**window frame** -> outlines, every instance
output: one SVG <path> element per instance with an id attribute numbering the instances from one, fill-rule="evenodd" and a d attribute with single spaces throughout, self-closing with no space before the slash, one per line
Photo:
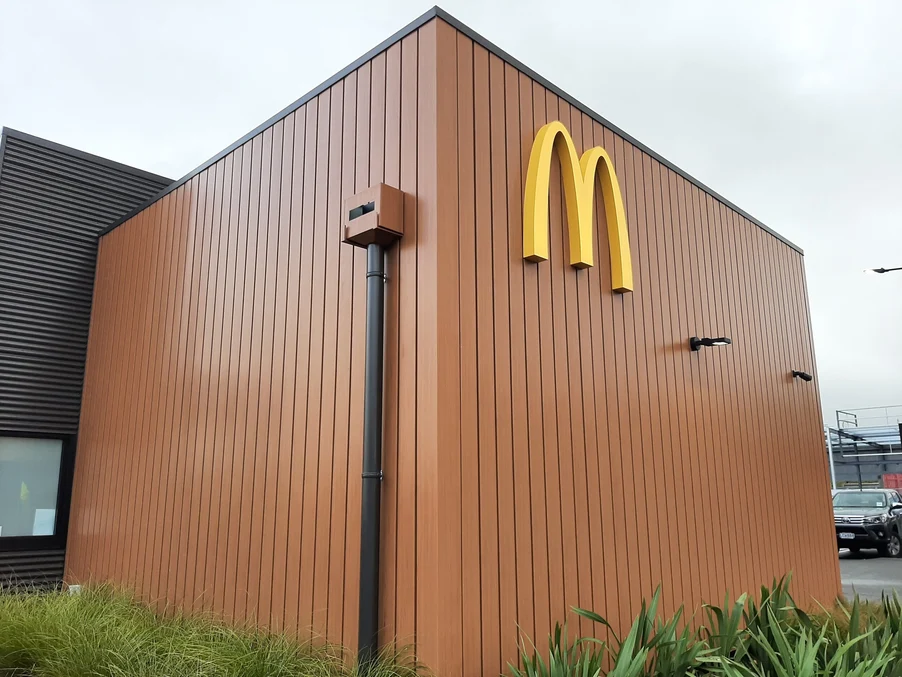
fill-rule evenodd
<path id="1" fill-rule="evenodd" d="M 62 444 L 57 493 L 57 500 L 54 536 L 16 536 L 0 537 L 0 552 L 31 550 L 47 550 L 64 549 L 66 545 L 70 514 L 70 508 L 73 480 L 76 443 L 77 435 L 0 429 L 0 437 L 14 437 L 34 439 L 59 440 Z"/>

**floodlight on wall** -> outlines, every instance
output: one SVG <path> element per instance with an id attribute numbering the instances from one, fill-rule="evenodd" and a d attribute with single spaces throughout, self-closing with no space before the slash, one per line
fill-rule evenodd
<path id="1" fill-rule="evenodd" d="M 729 345 L 732 343 L 731 339 L 727 337 L 707 338 L 691 337 L 689 343 L 692 351 L 698 351 L 703 347 L 709 347 Z"/>
<path id="2" fill-rule="evenodd" d="M 793 370 L 791 375 L 795 378 L 799 378 L 806 382 L 809 382 L 813 380 L 813 376 L 805 372 L 797 370 Z"/>

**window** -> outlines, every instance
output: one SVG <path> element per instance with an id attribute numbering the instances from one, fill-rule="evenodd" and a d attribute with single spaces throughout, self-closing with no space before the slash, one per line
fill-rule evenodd
<path id="1" fill-rule="evenodd" d="M 0 539 L 19 536 L 53 536 L 55 532 L 58 488 L 63 447 L 62 439 L 39 439 L 19 437 L 0 437 Z"/>
<path id="2" fill-rule="evenodd" d="M 845 491 L 837 494 L 833 500 L 834 507 L 841 508 L 883 508 L 887 507 L 887 498 L 883 491 Z"/>

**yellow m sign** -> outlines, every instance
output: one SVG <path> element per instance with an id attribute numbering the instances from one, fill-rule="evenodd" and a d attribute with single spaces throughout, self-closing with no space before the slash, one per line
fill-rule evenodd
<path id="1" fill-rule="evenodd" d="M 632 270 L 626 219 L 619 185 L 610 156 L 600 147 L 591 148 L 578 157 L 574 142 L 564 125 L 557 120 L 543 126 L 538 132 L 531 151 L 526 183 L 524 210 L 524 258 L 531 261 L 547 260 L 549 253 L 548 200 L 552 157 L 555 150 L 559 158 L 563 179 L 569 229 L 570 262 L 573 267 L 583 268 L 593 266 L 593 223 L 595 178 L 598 173 L 601 182 L 610 251 L 613 291 L 622 293 L 633 290 Z"/>

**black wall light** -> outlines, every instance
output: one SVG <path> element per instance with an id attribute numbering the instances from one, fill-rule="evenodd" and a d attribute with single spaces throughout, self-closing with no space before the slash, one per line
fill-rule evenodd
<path id="1" fill-rule="evenodd" d="M 791 375 L 795 378 L 799 378 L 804 381 L 809 382 L 813 380 L 813 376 L 805 372 L 797 370 L 793 370 Z"/>
<path id="2" fill-rule="evenodd" d="M 703 346 L 708 347 L 728 345 L 732 343 L 731 339 L 727 337 L 708 338 L 690 337 L 690 347 L 692 351 L 699 351 Z"/>

